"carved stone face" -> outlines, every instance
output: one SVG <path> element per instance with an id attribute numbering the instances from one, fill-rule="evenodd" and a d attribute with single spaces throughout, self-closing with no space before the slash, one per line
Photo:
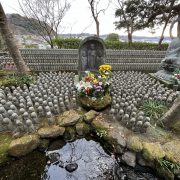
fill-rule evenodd
<path id="1" fill-rule="evenodd" d="M 94 44 L 90 44 L 90 49 L 94 50 L 95 49 L 95 45 Z"/>

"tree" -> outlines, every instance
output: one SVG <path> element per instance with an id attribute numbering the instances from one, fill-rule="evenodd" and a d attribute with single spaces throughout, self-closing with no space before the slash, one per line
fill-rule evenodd
<path id="1" fill-rule="evenodd" d="M 116 41 L 117 42 L 118 41 L 119 43 L 119 35 L 115 33 L 111 33 L 107 35 L 106 40 L 109 41 Z"/>
<path id="2" fill-rule="evenodd" d="M 159 46 L 161 46 L 161 44 L 164 38 L 164 34 L 165 30 L 166 29 L 168 24 L 171 23 L 174 18 L 179 15 L 180 9 L 180 4 L 178 4 L 178 0 L 149 0 L 147 5 L 146 12 L 145 16 L 142 16 L 140 17 L 144 19 L 144 27 L 148 27 L 148 26 L 153 29 L 154 27 L 158 26 L 163 25 L 163 27 L 159 41 Z"/>
<path id="3" fill-rule="evenodd" d="M 18 0 L 22 11 L 32 25 L 40 36 L 53 48 L 53 38 L 57 38 L 58 36 L 58 29 L 63 19 L 67 12 L 70 8 L 70 2 L 69 4 L 67 0 L 21 0 L 23 1 Z M 33 20 L 35 19 L 36 21 Z"/>
<path id="4" fill-rule="evenodd" d="M 22 74 L 26 74 L 29 70 L 29 69 L 22 58 L 21 54 L 18 48 L 14 37 L 12 32 L 11 31 L 9 27 L 8 21 L 2 6 L 0 2 L 0 31 L 4 40 L 6 44 L 10 54 L 12 57 L 17 69 L 18 73 Z"/>
<path id="5" fill-rule="evenodd" d="M 130 47 L 132 44 L 132 36 L 135 31 L 145 28 L 142 26 L 143 22 L 143 19 L 139 17 L 142 16 L 144 16 L 145 12 L 144 9 L 146 6 L 146 1 L 144 0 L 135 0 L 131 1 L 127 0 L 117 0 L 116 7 L 115 16 L 118 17 L 119 17 L 119 21 L 115 22 L 116 29 L 118 29 L 125 28 L 128 34 L 128 42 Z"/>
<path id="6" fill-rule="evenodd" d="M 88 0 L 88 2 L 90 6 L 91 11 L 93 19 L 94 19 L 96 26 L 96 34 L 98 38 L 100 34 L 100 27 L 99 16 L 101 12 L 105 13 L 105 12 L 109 6 L 110 2 L 110 0 L 108 0 L 108 2 L 107 7 L 106 7 L 103 9 L 98 9 L 98 7 L 100 3 L 101 0 Z"/>

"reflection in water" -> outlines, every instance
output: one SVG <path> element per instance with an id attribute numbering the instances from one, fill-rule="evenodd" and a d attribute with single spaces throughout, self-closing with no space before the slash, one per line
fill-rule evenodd
<path id="1" fill-rule="evenodd" d="M 85 139 L 81 139 L 75 141 L 71 143 L 67 143 L 63 148 L 57 150 L 51 151 L 47 151 L 47 155 L 49 159 L 49 160 L 45 168 L 45 170 L 44 174 L 42 178 L 44 180 L 76 180 L 97 179 L 99 180 L 104 179 L 111 179 L 112 170 L 114 166 L 116 161 L 108 155 L 107 155 L 103 149 L 100 145 L 100 144 L 92 140 L 88 141 Z"/>
<path id="2" fill-rule="evenodd" d="M 119 180 L 123 179 L 128 180 L 160 180 L 157 178 L 152 174 L 147 172 L 150 170 L 135 167 L 135 169 L 123 165 L 119 165 L 115 160 L 107 154 L 100 145 L 100 144 L 92 140 L 88 141 L 85 139 L 81 139 L 73 142 L 65 144 L 63 140 L 57 140 L 50 144 L 48 151 L 46 152 L 46 156 L 42 152 L 35 151 L 23 157 L 12 160 L 3 166 L 0 166 L 0 180 Z"/>

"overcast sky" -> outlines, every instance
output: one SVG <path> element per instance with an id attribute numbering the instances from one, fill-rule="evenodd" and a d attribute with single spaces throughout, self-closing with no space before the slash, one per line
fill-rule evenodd
<path id="1" fill-rule="evenodd" d="M 83 33 L 81 32 L 94 34 L 96 33 L 95 24 L 91 16 L 91 12 L 88 4 L 88 0 L 71 0 L 71 7 L 70 9 L 63 20 L 62 24 L 63 28 L 59 29 L 59 33 Z M 119 19 L 114 17 L 115 8 L 113 4 L 111 4 L 105 13 L 105 14 L 102 13 L 99 18 L 100 24 L 100 34 L 107 34 L 112 33 L 114 32 L 119 34 L 120 35 L 126 35 L 126 32 L 123 30 L 115 30 L 115 27 L 114 22 Z M 0 0 L 6 13 L 19 13 L 20 15 L 20 8 L 19 10 L 18 0 Z M 134 33 L 134 35 L 141 36 L 160 36 L 162 27 L 158 28 L 160 29 L 157 29 L 155 34 L 151 34 L 148 29 L 142 31 L 138 31 Z M 100 6 L 106 6 L 107 0 L 102 0 L 103 4 Z M 166 36 L 169 36 L 169 29 L 168 27 L 165 33 Z M 175 32 L 175 27 L 174 30 Z"/>

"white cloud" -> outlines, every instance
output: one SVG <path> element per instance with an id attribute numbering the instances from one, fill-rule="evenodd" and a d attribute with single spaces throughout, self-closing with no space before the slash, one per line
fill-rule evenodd
<path id="1" fill-rule="evenodd" d="M 88 0 L 71 0 L 71 7 L 67 14 L 63 20 L 62 24 L 62 28 L 59 29 L 60 32 L 65 33 L 80 33 L 85 32 L 94 34 L 96 33 L 95 24 L 91 16 L 91 12 L 89 8 Z M 115 30 L 115 26 L 114 23 L 116 20 L 114 16 L 115 9 L 114 8 L 112 4 L 111 4 L 105 14 L 101 14 L 99 19 L 100 21 L 100 34 L 106 34 L 114 32 L 118 33 L 120 35 L 126 35 L 125 31 L 123 30 Z M 18 0 L 1 0 L 1 2 L 4 8 L 6 14 L 7 13 L 20 13 L 19 4 L 18 5 Z M 151 34 L 148 29 L 142 31 L 138 31 L 133 34 L 135 35 L 142 36 L 160 36 L 161 32 L 163 26 L 161 26 L 156 32 L 155 34 Z M 169 28 L 167 28 L 165 34 L 165 36 L 169 36 Z M 107 0 L 106 0 L 102 0 L 104 5 Z M 176 28 L 174 28 L 174 35 L 176 31 Z"/>

